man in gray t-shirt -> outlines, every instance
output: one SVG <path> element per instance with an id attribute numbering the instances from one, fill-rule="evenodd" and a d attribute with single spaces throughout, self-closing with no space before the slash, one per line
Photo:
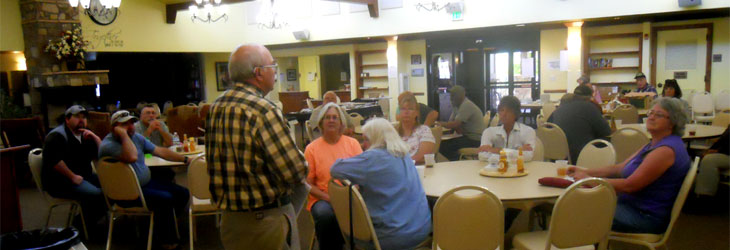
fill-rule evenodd
<path id="1" fill-rule="evenodd" d="M 159 115 L 159 108 L 153 104 L 146 104 L 141 111 L 140 120 L 134 124 L 135 132 L 143 136 L 157 146 L 164 147 L 168 147 L 172 145 L 172 136 L 169 132 L 169 130 L 165 123 L 157 119 Z"/>
<path id="2" fill-rule="evenodd" d="M 485 125 L 483 121 L 483 114 L 479 107 L 471 101 L 465 97 L 465 89 L 460 86 L 453 86 L 450 91 L 450 96 L 452 104 L 455 108 L 448 122 L 442 124 L 443 127 L 453 129 L 458 133 L 464 136 L 442 142 L 439 151 L 447 158 L 451 161 L 458 160 L 459 156 L 458 150 L 462 148 L 471 147 L 479 148 L 482 133 L 485 129 Z"/>

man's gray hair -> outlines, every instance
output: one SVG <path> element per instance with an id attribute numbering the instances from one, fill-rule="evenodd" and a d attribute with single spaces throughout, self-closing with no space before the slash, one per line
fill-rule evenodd
<path id="1" fill-rule="evenodd" d="M 362 128 L 363 134 L 369 141 L 371 145 L 369 149 L 382 148 L 386 149 L 388 153 L 396 157 L 403 157 L 408 155 L 410 148 L 402 139 L 398 133 L 389 121 L 382 118 L 371 118 Z"/>
<path id="2" fill-rule="evenodd" d="M 228 73 L 232 82 L 244 82 L 249 79 L 253 78 L 255 75 L 255 68 L 263 65 L 264 63 L 263 53 L 261 53 L 261 45 L 255 44 L 246 44 L 240 46 L 230 54 L 229 58 Z M 243 47 L 249 47 L 247 46 L 256 47 L 260 48 L 256 50 L 250 50 L 240 53 L 236 53 Z"/>
<path id="3" fill-rule="evenodd" d="M 668 112 L 670 122 L 673 126 L 672 130 L 672 134 L 679 136 L 684 136 L 684 132 L 686 125 L 689 121 L 689 114 L 681 100 L 676 98 L 666 97 L 662 97 L 653 101 L 651 106 L 659 105 L 660 107 Z"/>

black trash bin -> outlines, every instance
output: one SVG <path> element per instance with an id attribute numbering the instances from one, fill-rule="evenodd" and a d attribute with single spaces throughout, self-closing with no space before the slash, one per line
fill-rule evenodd
<path id="1" fill-rule="evenodd" d="M 6 250 L 25 249 L 51 250 L 60 249 L 66 250 L 80 243 L 79 231 L 72 227 L 66 228 L 51 228 L 3 234 L 0 238 L 0 249 Z"/>

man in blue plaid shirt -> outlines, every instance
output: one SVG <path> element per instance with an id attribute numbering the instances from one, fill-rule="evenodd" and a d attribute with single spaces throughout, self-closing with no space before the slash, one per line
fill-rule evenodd
<path id="1" fill-rule="evenodd" d="M 210 178 L 210 189 L 213 201 L 223 211 L 221 233 L 222 242 L 226 249 L 289 249 L 287 242 L 287 232 L 296 228 L 286 219 L 294 210 L 291 201 L 292 190 L 303 182 L 308 170 L 303 154 L 296 147 L 286 122 L 281 112 L 274 103 L 263 97 L 273 89 L 277 73 L 277 65 L 268 49 L 259 45 L 241 45 L 229 57 L 229 74 L 234 85 L 214 101 L 206 120 L 206 156 Z M 299 242 L 291 242 L 293 248 L 298 248 Z M 297 235 L 292 235 L 292 241 Z"/>

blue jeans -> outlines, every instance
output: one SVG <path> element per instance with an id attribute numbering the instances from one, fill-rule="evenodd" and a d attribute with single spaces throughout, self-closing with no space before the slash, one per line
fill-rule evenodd
<path id="1" fill-rule="evenodd" d="M 323 250 L 334 249 L 342 249 L 344 242 L 334 211 L 330 203 L 319 199 L 311 208 L 311 213 L 315 224 L 316 236 L 319 243 L 319 249 Z"/>
<path id="2" fill-rule="evenodd" d="M 47 190 L 52 197 L 75 200 L 81 205 L 85 218 L 90 224 L 101 218 L 106 212 L 106 206 L 98 178 L 94 173 L 86 178 L 78 185 L 70 184 L 70 186 L 57 187 L 51 188 Z"/>
<path id="3" fill-rule="evenodd" d="M 150 210 L 154 211 L 155 215 L 154 217 L 155 221 L 154 232 L 156 239 L 158 236 L 162 244 L 172 243 L 176 243 L 178 239 L 176 238 L 175 229 L 176 231 L 173 211 L 176 210 L 178 215 L 184 215 L 190 196 L 189 191 L 183 187 L 173 183 L 153 179 L 141 188 L 147 205 Z M 139 206 L 141 201 L 138 200 L 134 201 L 116 201 L 116 203 L 123 207 Z"/>
<path id="4" fill-rule="evenodd" d="M 668 221 L 656 217 L 640 210 L 628 204 L 620 202 L 617 205 L 613 221 L 612 231 L 627 233 L 648 233 L 657 234 L 664 233 L 668 225 Z"/>

